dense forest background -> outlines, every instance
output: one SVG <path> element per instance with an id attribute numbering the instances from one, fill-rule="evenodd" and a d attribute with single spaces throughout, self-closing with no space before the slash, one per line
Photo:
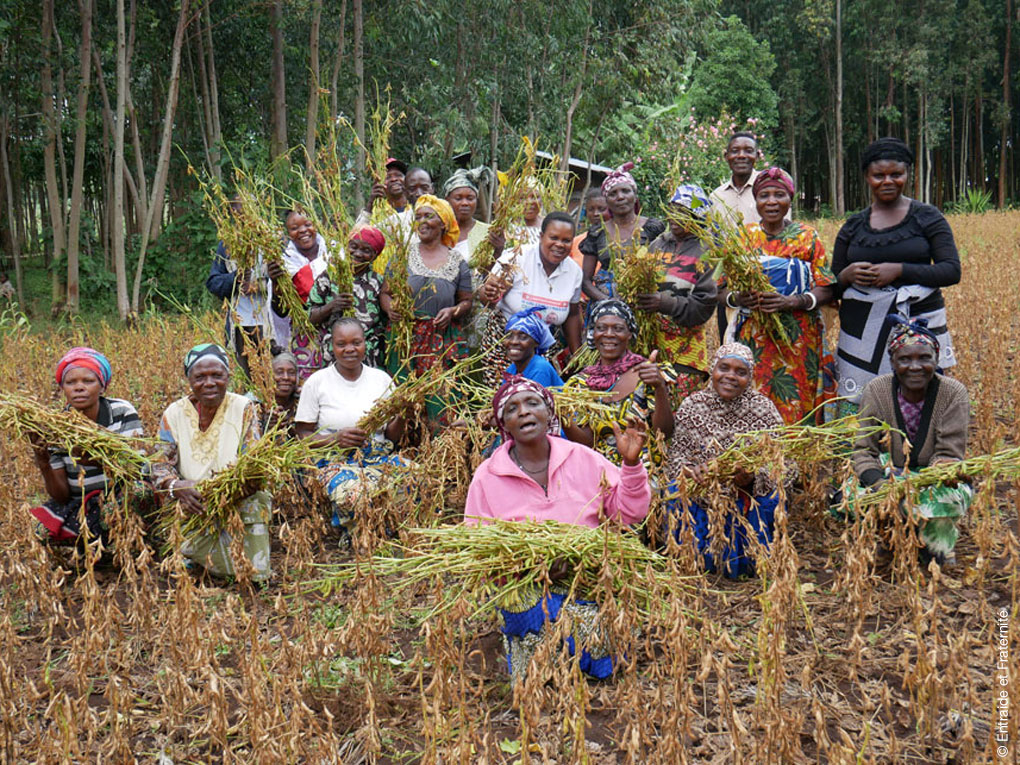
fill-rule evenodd
<path id="1" fill-rule="evenodd" d="M 719 183 L 718 133 L 749 125 L 762 135 L 766 155 L 790 169 L 799 182 L 801 215 L 839 215 L 867 204 L 858 164 L 864 145 L 882 134 L 903 137 L 918 153 L 912 196 L 946 207 L 1006 206 L 1019 199 L 1015 145 L 1017 138 L 1016 0 L 627 0 L 424 2 L 417 0 L 178 0 L 158 3 L 133 0 L 0 0 L 0 251 L 24 306 L 35 312 L 117 311 L 122 318 L 176 300 L 202 305 L 204 277 L 216 240 L 189 165 L 205 176 L 228 180 L 233 165 L 282 174 L 314 151 L 315 125 L 336 114 L 361 131 L 388 85 L 393 111 L 405 114 L 393 132 L 391 153 L 445 176 L 458 152 L 471 151 L 475 164 L 509 163 L 523 134 L 538 138 L 543 149 L 611 165 L 637 159 L 647 201 L 659 204 L 662 181 L 680 165 L 705 187 Z M 352 198 L 368 189 L 351 132 L 350 159 Z"/>

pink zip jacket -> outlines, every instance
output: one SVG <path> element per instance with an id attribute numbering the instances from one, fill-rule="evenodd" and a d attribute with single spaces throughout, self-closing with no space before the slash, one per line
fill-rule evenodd
<path id="1" fill-rule="evenodd" d="M 510 443 L 504 443 L 477 470 L 470 485 L 464 513 L 466 524 L 475 525 L 488 518 L 515 521 L 535 520 L 542 521 L 550 520 L 595 528 L 599 523 L 599 516 L 604 507 L 604 514 L 628 524 L 642 520 L 648 512 L 651 495 L 646 469 L 642 464 L 618 467 L 590 448 L 564 439 L 547 436 L 550 443 L 548 494 L 516 465 L 509 453 Z M 602 476 L 609 487 L 603 489 Z"/>

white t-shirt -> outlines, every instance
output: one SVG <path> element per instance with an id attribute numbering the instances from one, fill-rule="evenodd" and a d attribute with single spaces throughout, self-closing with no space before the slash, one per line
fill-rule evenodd
<path id="1" fill-rule="evenodd" d="M 338 371 L 333 363 L 325 368 L 313 373 L 303 385 L 294 421 L 315 424 L 319 432 L 334 432 L 341 429 L 355 427 L 357 423 L 372 407 L 378 400 L 389 395 L 392 389 L 392 378 L 384 371 L 363 365 L 361 374 L 356 381 L 348 381 Z"/>
<path id="2" fill-rule="evenodd" d="M 579 303 L 581 294 L 582 270 L 570 257 L 565 258 L 551 274 L 546 274 L 539 252 L 539 244 L 524 246 L 516 260 L 513 277 L 513 284 L 498 305 L 506 319 L 519 311 L 542 305 L 541 317 L 550 325 L 562 325 L 567 318 L 571 303 Z M 491 272 L 496 275 L 502 274 L 513 260 L 516 254 L 512 250 L 503 253 Z"/>

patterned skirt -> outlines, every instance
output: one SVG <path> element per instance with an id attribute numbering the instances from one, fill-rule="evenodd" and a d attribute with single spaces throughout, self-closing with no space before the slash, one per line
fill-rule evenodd
<path id="1" fill-rule="evenodd" d="M 396 351 L 390 337 L 387 338 L 387 369 L 398 382 L 406 378 L 408 373 L 421 374 L 439 365 L 446 369 L 452 368 L 456 363 L 466 358 L 469 353 L 465 326 L 452 321 L 445 330 L 436 330 L 429 316 L 414 320 L 409 359 L 397 358 Z M 448 425 L 456 418 L 450 410 L 453 398 L 433 397 L 427 400 L 427 412 L 430 422 Z"/>
<path id="2" fill-rule="evenodd" d="M 245 556 L 254 569 L 253 580 L 258 582 L 266 581 L 271 577 L 269 524 L 271 513 L 271 496 L 266 491 L 259 491 L 242 501 L 237 508 L 244 527 L 243 546 Z M 232 537 L 227 530 L 197 535 L 184 541 L 181 547 L 181 555 L 202 566 L 217 577 L 236 576 L 236 571 L 231 550 Z"/>
<path id="3" fill-rule="evenodd" d="M 607 647 L 605 634 L 599 624 L 597 606 L 593 601 L 579 600 L 568 601 L 564 594 L 552 592 L 544 598 L 538 598 L 534 605 L 523 611 L 500 609 L 501 627 L 509 672 L 514 682 L 523 680 L 535 652 L 550 636 L 550 626 L 559 616 L 561 611 L 568 614 L 572 620 L 572 633 L 566 641 L 570 656 L 574 656 L 579 645 L 581 650 L 579 661 L 580 669 L 590 676 L 600 679 L 611 677 L 614 669 L 614 659 Z"/>
<path id="4" fill-rule="evenodd" d="M 751 503 L 743 496 L 739 498 L 731 512 L 727 513 L 722 535 L 722 550 L 718 562 L 712 543 L 721 530 L 712 529 L 706 507 L 693 500 L 686 508 L 687 521 L 692 528 L 698 549 L 703 558 L 706 570 L 715 573 L 721 564 L 723 574 L 728 578 L 734 579 L 744 576 L 753 576 L 756 572 L 755 560 L 752 554 L 753 547 L 748 535 L 748 525 L 763 549 L 769 549 L 773 538 L 774 516 L 779 501 L 776 495 L 755 497 Z M 680 500 L 675 499 L 668 502 L 665 533 L 672 533 L 677 542 L 681 542 L 681 535 L 684 525 L 683 515 L 685 508 Z M 742 523 L 737 516 L 744 516 L 749 524 Z"/>
<path id="5" fill-rule="evenodd" d="M 392 444 L 388 442 L 371 444 L 354 453 L 345 460 L 339 459 L 332 461 L 323 459 L 318 464 L 318 479 L 329 497 L 333 508 L 332 525 L 350 533 L 353 529 L 356 508 L 370 496 L 388 470 L 395 466 L 401 466 L 407 464 L 397 455 L 392 453 Z"/>
<path id="6" fill-rule="evenodd" d="M 918 520 L 918 535 L 928 553 L 939 560 L 943 560 L 952 553 L 959 538 L 958 521 L 965 515 L 973 500 L 973 489 L 969 483 L 961 482 L 955 486 L 936 485 L 920 489 L 913 504 L 913 512 Z M 845 491 L 849 508 L 854 509 L 855 498 L 868 494 L 869 489 L 860 485 L 854 477 L 848 481 Z M 888 454 L 881 454 L 880 459 L 884 468 L 886 479 L 898 481 L 904 472 L 891 466 Z"/>

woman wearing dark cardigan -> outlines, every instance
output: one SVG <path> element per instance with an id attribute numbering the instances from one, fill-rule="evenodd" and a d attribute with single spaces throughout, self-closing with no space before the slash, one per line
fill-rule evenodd
<path id="1" fill-rule="evenodd" d="M 885 350 L 890 332 L 885 316 L 895 312 L 912 320 L 923 319 L 938 338 L 941 349 L 937 365 L 944 370 L 956 364 L 946 320 L 945 305 L 941 288 L 959 283 L 961 276 L 960 260 L 950 226 L 938 209 L 902 195 L 915 157 L 907 145 L 896 138 L 883 138 L 866 147 L 861 165 L 872 194 L 872 205 L 849 219 L 838 233 L 833 251 L 832 270 L 837 277 L 836 295 L 840 300 L 840 332 L 837 356 L 840 396 L 849 400 L 840 404 L 843 413 L 851 413 L 859 403 L 864 388 L 873 377 L 891 372 Z"/>
<path id="2" fill-rule="evenodd" d="M 935 335 L 922 325 L 900 323 L 893 326 L 888 348 L 893 374 L 877 377 L 868 384 L 862 395 L 860 413 L 863 424 L 871 420 L 893 425 L 887 448 L 881 431 L 858 437 L 853 463 L 861 489 L 851 492 L 851 506 L 855 494 L 893 479 L 907 470 L 914 471 L 931 465 L 962 460 L 966 451 L 970 401 L 968 391 L 959 381 L 935 373 L 940 347 Z M 953 549 L 958 537 L 956 522 L 966 511 L 972 499 L 972 489 L 967 483 L 935 485 L 920 491 L 912 509 L 920 519 L 918 535 L 925 546 L 925 553 L 942 563 L 953 560 Z M 909 460 L 904 447 L 904 433 L 910 444 Z"/>

